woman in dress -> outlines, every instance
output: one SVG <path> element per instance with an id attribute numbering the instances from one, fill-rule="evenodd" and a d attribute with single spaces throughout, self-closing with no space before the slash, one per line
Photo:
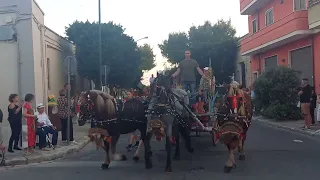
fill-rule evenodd
<path id="1" fill-rule="evenodd" d="M 11 131 L 11 135 L 9 141 L 8 152 L 12 153 L 14 152 L 13 149 L 16 150 L 21 150 L 18 146 L 18 144 L 20 137 L 22 126 L 22 121 L 21 123 L 22 117 L 22 103 L 23 102 L 19 103 L 19 98 L 17 94 L 10 94 L 9 99 L 8 99 L 10 103 L 8 107 L 8 120 L 10 125 Z"/>
<path id="2" fill-rule="evenodd" d="M 36 116 L 34 115 L 34 111 L 31 104 L 34 100 L 34 95 L 32 94 L 27 94 L 25 97 L 25 103 L 23 106 L 23 115 L 26 121 L 27 127 L 27 133 L 28 143 L 27 154 L 30 154 L 34 152 L 34 150 L 33 150 L 36 144 L 35 123 Z"/>

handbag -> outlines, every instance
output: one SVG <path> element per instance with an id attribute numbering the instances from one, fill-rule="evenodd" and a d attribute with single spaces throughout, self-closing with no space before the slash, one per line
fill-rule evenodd
<path id="1" fill-rule="evenodd" d="M 301 106 L 301 104 L 299 100 L 297 106 L 299 109 Z"/>

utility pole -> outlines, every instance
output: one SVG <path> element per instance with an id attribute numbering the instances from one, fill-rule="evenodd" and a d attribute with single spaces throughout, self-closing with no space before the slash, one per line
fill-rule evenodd
<path id="1" fill-rule="evenodd" d="M 98 66 L 99 72 L 99 79 L 98 83 L 99 81 L 101 88 L 102 86 L 102 73 L 101 69 L 102 61 L 102 43 L 101 45 L 102 41 L 101 43 L 102 36 L 101 38 L 102 34 L 101 36 L 101 0 L 98 0 L 98 4 L 99 18 L 99 68 Z"/>

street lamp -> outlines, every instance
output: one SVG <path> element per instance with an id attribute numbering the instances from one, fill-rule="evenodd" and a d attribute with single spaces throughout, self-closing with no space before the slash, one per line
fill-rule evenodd
<path id="1" fill-rule="evenodd" d="M 135 41 L 137 42 L 141 40 L 148 39 L 148 36 L 141 38 Z"/>
<path id="2" fill-rule="evenodd" d="M 101 35 L 101 0 L 98 0 L 99 21 L 99 34 L 98 32 L 99 36 L 99 68 L 98 66 L 99 72 L 99 81 L 98 81 L 100 84 L 101 87 L 102 83 L 102 73 L 101 69 L 102 61 L 102 50 Z"/>

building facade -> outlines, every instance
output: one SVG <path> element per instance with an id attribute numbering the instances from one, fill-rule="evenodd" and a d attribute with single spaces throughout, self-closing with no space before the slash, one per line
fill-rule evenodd
<path id="1" fill-rule="evenodd" d="M 240 83 L 243 87 L 245 87 L 249 88 L 249 87 L 251 84 L 251 69 L 250 56 L 243 56 L 241 52 L 241 40 L 247 36 L 246 34 L 245 36 L 241 37 L 238 44 L 239 44 L 238 47 L 237 58 L 235 64 L 235 80 Z"/>
<path id="2" fill-rule="evenodd" d="M 31 93 L 35 95 L 35 104 L 42 103 L 47 104 L 48 95 L 52 94 L 58 97 L 58 91 L 63 87 L 66 82 L 66 72 L 63 61 L 68 56 L 73 56 L 75 52 L 75 46 L 69 41 L 55 33 L 44 25 L 44 13 L 34 0 L 0 0 L 0 71 L 2 74 L 0 81 L 2 85 L 0 89 L 0 107 L 4 113 L 4 122 L 0 124 L 2 131 L 0 137 L 4 137 L 4 142 L 7 143 L 7 136 L 10 131 L 7 119 L 8 96 L 12 93 L 17 93 L 22 100 L 27 93 Z"/>
<path id="3" fill-rule="evenodd" d="M 301 71 L 301 78 L 308 78 L 312 85 L 314 85 L 318 94 L 320 91 L 320 19 L 320 0 L 240 0 L 240 11 L 242 15 L 248 15 L 248 21 L 249 35 L 242 39 L 241 44 L 241 54 L 244 56 L 250 56 L 251 64 L 251 83 L 265 70 L 279 66 L 285 66 Z"/>

